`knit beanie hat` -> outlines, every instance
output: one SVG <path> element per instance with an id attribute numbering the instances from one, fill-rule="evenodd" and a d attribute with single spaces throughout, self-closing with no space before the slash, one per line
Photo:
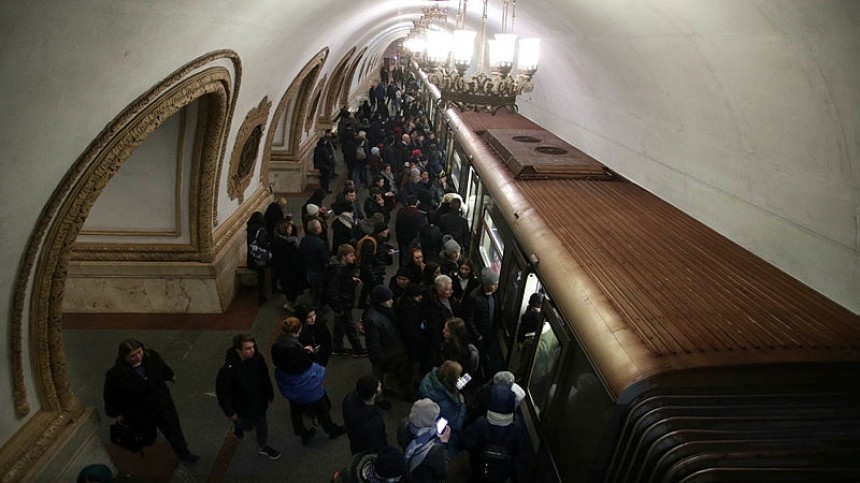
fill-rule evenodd
<path id="1" fill-rule="evenodd" d="M 384 445 L 377 453 L 376 459 L 374 463 L 374 473 L 381 479 L 397 478 L 402 476 L 406 469 L 405 461 L 401 452 L 388 445 Z"/>
<path id="2" fill-rule="evenodd" d="M 383 285 L 378 285 L 372 289 L 371 296 L 372 299 L 375 304 L 381 304 L 389 300 L 393 300 L 393 292 L 387 287 Z"/>
<path id="3" fill-rule="evenodd" d="M 375 146 L 371 148 L 371 155 L 375 156 L 380 154 L 380 149 L 377 147 Z"/>
<path id="4" fill-rule="evenodd" d="M 414 427 L 419 428 L 430 427 L 434 425 L 439 416 L 440 412 L 439 406 L 429 398 L 424 398 L 414 402 L 411 409 L 409 417 L 409 421 Z"/>
<path id="5" fill-rule="evenodd" d="M 460 251 L 461 249 L 460 245 L 452 238 L 448 238 L 448 235 L 446 235 L 447 240 L 444 241 L 443 245 L 444 251 L 446 255 L 450 255 L 456 251 Z"/>
<path id="6" fill-rule="evenodd" d="M 515 397 L 512 391 L 505 386 L 496 384 L 491 387 L 487 413 L 487 420 L 491 425 L 500 426 L 509 426 L 513 421 L 513 414 L 515 407 Z"/>
<path id="7" fill-rule="evenodd" d="M 318 206 L 314 204 L 309 204 L 307 205 L 306 206 L 306 211 L 309 216 L 317 216 L 320 210 L 319 206 Z"/>
<path id="8" fill-rule="evenodd" d="M 360 398 L 364 400 L 369 400 L 377 391 L 379 381 L 374 375 L 366 375 L 359 378 L 356 384 L 356 391 Z"/>
<path id="9" fill-rule="evenodd" d="M 482 277 L 482 283 L 487 284 L 497 284 L 499 281 L 499 277 L 490 267 L 486 267 L 481 271 Z"/>

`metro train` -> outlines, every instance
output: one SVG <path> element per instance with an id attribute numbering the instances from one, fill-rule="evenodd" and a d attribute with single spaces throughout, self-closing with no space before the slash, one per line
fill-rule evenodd
<path id="1" fill-rule="evenodd" d="M 498 335 L 505 363 L 517 373 L 528 395 L 520 409 L 534 454 L 531 481 L 650 482 L 779 481 L 860 481 L 860 318 L 667 203 L 519 114 L 462 112 L 443 103 L 434 87 L 424 80 L 423 97 L 445 151 L 449 180 L 463 198 L 472 232 L 471 258 L 499 272 L 502 322 Z M 532 344 L 518 343 L 518 325 L 531 293 L 544 293 L 541 325 Z"/>

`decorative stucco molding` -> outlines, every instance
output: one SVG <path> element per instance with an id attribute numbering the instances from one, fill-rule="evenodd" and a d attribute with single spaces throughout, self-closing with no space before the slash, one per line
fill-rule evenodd
<path id="1" fill-rule="evenodd" d="M 308 79 L 312 85 L 326 60 L 329 53 L 328 46 L 316 54 L 304 67 L 292 82 L 279 102 L 276 108 L 270 125 L 274 126 L 279 123 L 291 101 L 295 97 L 301 94 L 301 88 L 310 74 L 314 76 Z M 285 151 L 289 153 L 294 153 L 298 150 L 301 140 L 303 114 L 306 110 L 311 101 L 311 91 L 307 88 L 304 97 L 295 99 L 297 103 L 293 118 L 296 122 L 289 123 L 286 128 L 291 130 L 288 137 L 290 144 Z M 269 171 L 272 155 L 272 145 L 275 134 L 275 129 L 270 129 L 267 135 L 265 145 L 260 177 L 261 181 L 265 186 L 269 186 Z"/>
<path id="2" fill-rule="evenodd" d="M 250 184 L 255 164 L 259 154 L 259 146 L 272 103 L 265 95 L 258 105 L 249 111 L 238 131 L 230 162 L 229 175 L 227 183 L 227 190 L 230 197 L 236 200 L 241 204 L 244 200 L 244 192 Z"/>
<path id="3" fill-rule="evenodd" d="M 23 332 L 25 319 L 29 325 L 29 350 L 40 410 L 12 437 L 16 444 L 5 444 L 0 450 L 0 473 L 4 481 L 19 480 L 31 469 L 34 461 L 56 442 L 65 427 L 84 413 L 84 407 L 70 389 L 61 333 L 62 299 L 66 270 L 75 240 L 92 205 L 113 175 L 134 150 L 162 121 L 197 99 L 202 99 L 201 111 L 208 110 L 205 130 L 197 129 L 202 148 L 201 175 L 192 189 L 201 201 L 190 209 L 200 211 L 198 222 L 191 230 L 201 261 L 211 260 L 213 251 L 212 230 L 214 220 L 217 177 L 230 119 L 237 95 L 241 66 L 237 53 L 223 49 L 203 56 L 181 67 L 130 104 L 99 134 L 72 166 L 52 194 L 32 232 L 19 267 L 9 321 L 9 351 L 15 413 L 20 418 L 30 413 L 30 402 L 24 378 Z M 225 59 L 232 62 L 232 72 L 219 64 Z"/>

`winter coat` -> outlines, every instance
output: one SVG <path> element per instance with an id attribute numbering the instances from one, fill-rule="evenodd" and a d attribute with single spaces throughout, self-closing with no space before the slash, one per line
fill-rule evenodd
<path id="1" fill-rule="evenodd" d="M 319 319 L 313 324 L 304 324 L 298 340 L 302 346 L 318 347 L 317 351 L 309 354 L 311 358 L 314 362 L 323 366 L 327 366 L 329 360 L 332 352 L 332 337 L 330 332 L 324 323 Z"/>
<path id="2" fill-rule="evenodd" d="M 438 438 L 435 438 L 433 445 L 422 462 L 412 473 L 411 478 L 407 478 L 408 481 L 436 481 L 440 482 L 445 481 L 448 473 L 449 463 L 449 452 L 445 444 L 441 442 Z M 409 423 L 408 418 L 404 418 L 398 427 L 398 442 L 404 451 L 411 441 L 416 438 L 415 428 Z M 406 461 L 408 470 L 410 461 Z"/>
<path id="3" fill-rule="evenodd" d="M 327 281 L 328 279 L 326 299 L 333 311 L 338 312 L 351 309 L 355 306 L 355 295 L 357 283 L 354 279 L 356 272 L 354 265 L 350 265 L 344 264 L 338 257 L 332 257 L 329 262 L 327 269 Z"/>
<path id="4" fill-rule="evenodd" d="M 392 309 L 374 305 L 364 312 L 362 319 L 364 323 L 366 344 L 371 363 L 382 366 L 386 366 L 399 355 L 403 355 L 404 351 L 403 343 L 394 320 L 394 313 Z"/>
<path id="5" fill-rule="evenodd" d="M 460 430 L 465 420 L 466 412 L 466 404 L 460 398 L 459 394 L 451 392 L 443 386 L 437 375 L 438 366 L 427 373 L 420 383 L 418 392 L 420 398 L 429 398 L 439 405 L 440 409 L 440 416 L 446 419 L 452 430 L 456 432 Z"/>
<path id="6" fill-rule="evenodd" d="M 317 401 L 322 398 L 325 393 L 323 386 L 323 382 L 325 375 L 325 367 L 313 362 L 312 358 L 297 339 L 286 334 L 282 334 L 271 348 L 271 355 L 275 371 L 275 379 L 281 393 L 286 399 L 299 404 L 309 404 Z"/>
<path id="7" fill-rule="evenodd" d="M 166 382 L 174 379 L 174 373 L 155 350 L 145 350 L 142 365 L 146 377 L 143 377 L 121 358 L 117 359 L 115 365 L 106 373 L 104 387 L 105 412 L 107 416 L 115 418 L 121 415 L 129 425 L 150 429 L 154 438 L 156 424 L 166 415 L 177 414 Z"/>
<path id="8" fill-rule="evenodd" d="M 269 403 L 274 397 L 273 387 L 268 372 L 268 367 L 263 357 L 256 350 L 252 359 L 242 360 L 233 347 L 227 350 L 225 357 L 225 365 L 219 370 L 216 380 L 216 393 L 219 405 L 226 416 L 230 417 L 235 414 L 242 418 L 257 419 L 265 415 Z"/>
<path id="9" fill-rule="evenodd" d="M 344 423 L 350 443 L 351 454 L 356 454 L 368 449 L 377 450 L 388 443 L 384 419 L 379 410 L 373 405 L 367 405 L 354 390 L 346 396 L 343 402 L 343 413 Z"/>
<path id="10" fill-rule="evenodd" d="M 475 340 L 484 339 L 491 337 L 500 325 L 501 315 L 500 299 L 494 293 L 495 307 L 492 321 L 490 319 L 489 304 L 488 297 L 483 286 L 479 284 L 464 300 L 462 311 L 466 324 L 472 336 Z"/>
<path id="11" fill-rule="evenodd" d="M 329 259 L 329 252 L 325 241 L 317 235 L 311 234 L 306 234 L 302 239 L 299 246 L 299 254 L 303 262 L 306 273 L 323 273 Z"/>

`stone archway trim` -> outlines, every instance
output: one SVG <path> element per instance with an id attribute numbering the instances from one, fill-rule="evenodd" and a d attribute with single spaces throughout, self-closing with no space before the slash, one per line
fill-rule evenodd
<path id="1" fill-rule="evenodd" d="M 215 142 L 206 148 L 209 174 L 197 189 L 202 200 L 200 223 L 207 228 L 201 231 L 199 250 L 203 258 L 211 258 L 217 177 L 210 174 L 220 170 L 226 135 L 238 91 L 238 80 L 241 70 L 238 55 L 231 50 L 220 50 L 203 56 L 183 66 L 133 102 L 108 125 L 74 163 L 50 198 L 29 239 L 18 273 L 9 322 L 10 366 L 15 414 L 20 418 L 29 414 L 30 408 L 24 376 L 23 325 L 25 309 L 29 300 L 30 353 L 40 408 L 15 435 L 0 451 L 0 473 L 6 481 L 20 478 L 44 452 L 54 444 L 65 427 L 83 414 L 84 408 L 71 391 L 62 344 L 61 328 L 62 298 L 66 272 L 75 238 L 95 200 L 110 178 L 138 145 L 165 119 L 193 101 L 205 96 L 214 99 L 214 116 L 210 117 L 209 133 Z M 217 66 L 199 70 L 221 59 L 232 60 L 236 80 L 227 68 Z"/>

